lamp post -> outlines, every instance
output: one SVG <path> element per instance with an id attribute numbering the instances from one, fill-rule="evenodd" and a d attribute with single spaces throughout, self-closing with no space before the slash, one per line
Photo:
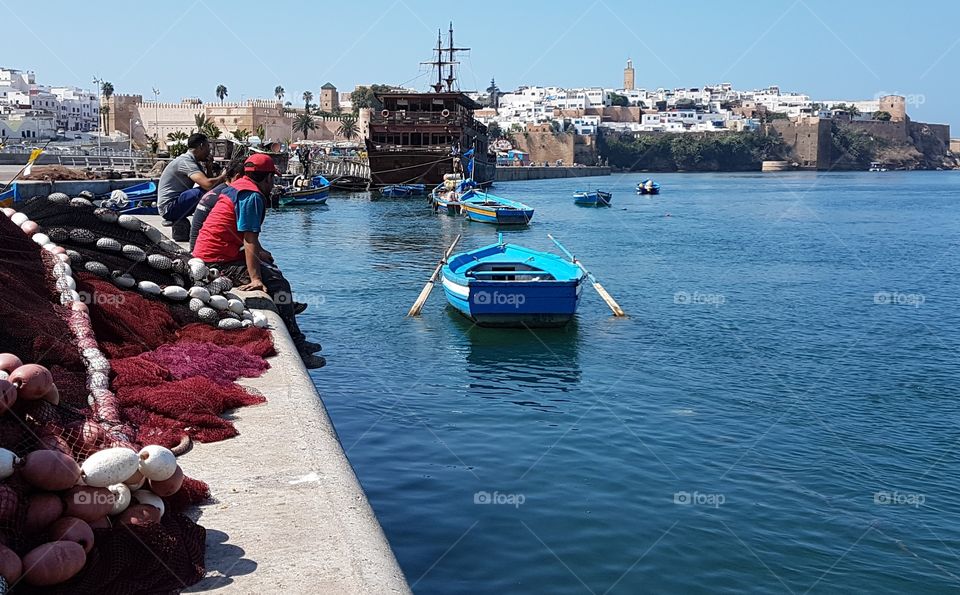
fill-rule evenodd
<path id="1" fill-rule="evenodd" d="M 102 84 L 104 81 L 95 76 L 93 79 L 93 83 L 97 85 L 97 93 L 98 101 L 97 112 L 98 116 L 97 133 L 97 153 L 98 157 L 101 156 L 102 121 L 103 115 L 101 111 L 102 107 L 101 102 L 101 98 Z"/>
<path id="2" fill-rule="evenodd" d="M 159 100 L 159 96 L 160 92 L 158 88 L 154 87 L 152 90 L 155 97 L 155 129 L 154 134 L 158 142 L 159 140 L 159 129 L 158 118 Z"/>

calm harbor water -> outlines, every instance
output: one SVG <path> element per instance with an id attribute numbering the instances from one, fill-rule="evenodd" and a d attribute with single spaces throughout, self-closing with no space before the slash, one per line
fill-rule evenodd
<path id="1" fill-rule="evenodd" d="M 662 196 L 636 197 L 637 175 L 500 184 L 495 191 L 536 207 L 534 222 L 528 229 L 504 231 L 508 240 L 547 250 L 551 232 L 582 259 L 631 316 L 617 320 L 588 286 L 575 324 L 553 331 L 479 330 L 446 306 L 441 288 L 436 289 L 419 320 L 404 317 L 443 251 L 458 232 L 464 249 L 495 242 L 495 227 L 432 214 L 421 199 L 374 200 L 367 193 L 333 196 L 328 207 L 270 213 L 264 240 L 310 307 L 301 319 L 306 333 L 322 340 L 329 367 L 312 373 L 345 447 L 413 589 L 422 593 L 956 592 L 960 587 L 960 429 L 960 306 L 956 278 L 960 265 L 960 174 L 894 173 L 659 175 Z M 613 209 L 575 208 L 570 193 L 598 187 L 613 191 Z"/>

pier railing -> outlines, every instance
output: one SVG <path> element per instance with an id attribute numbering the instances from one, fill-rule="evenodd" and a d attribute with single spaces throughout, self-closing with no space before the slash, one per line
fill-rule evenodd
<path id="1" fill-rule="evenodd" d="M 59 165 L 74 168 L 101 169 L 109 169 L 121 171 L 146 171 L 152 168 L 157 159 L 150 157 L 120 157 L 114 156 L 65 155 L 57 157 Z"/>
<path id="2" fill-rule="evenodd" d="M 363 159 L 352 157 L 316 156 L 310 163 L 310 175 L 320 174 L 329 179 L 344 177 L 369 180 L 371 176 L 369 163 Z M 301 165 L 296 163 L 296 167 L 291 167 L 296 173 L 304 173 Z M 291 166 L 295 163 L 291 162 Z"/>

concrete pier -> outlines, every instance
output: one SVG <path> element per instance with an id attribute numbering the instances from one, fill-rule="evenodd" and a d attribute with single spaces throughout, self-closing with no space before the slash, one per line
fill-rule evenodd
<path id="1" fill-rule="evenodd" d="M 606 176 L 610 175 L 611 171 L 610 167 L 588 166 L 561 166 L 557 167 L 527 166 L 525 167 L 498 167 L 496 171 L 496 181 L 500 182 L 543 179 Z"/>
<path id="2" fill-rule="evenodd" d="M 240 384 L 261 392 L 267 399 L 265 405 L 241 408 L 230 415 L 241 435 L 221 442 L 197 445 L 180 460 L 185 473 L 209 483 L 213 501 L 197 509 L 195 517 L 207 530 L 207 578 L 185 591 L 250 594 L 275 593 L 317 594 L 410 593 L 410 589 L 351 466 L 311 378 L 304 367 L 283 324 L 274 310 L 266 309 L 278 355 L 269 359 L 271 367 L 261 378 L 240 380 Z M 273 306 L 266 294 L 240 292 L 250 306 Z M 159 217 L 140 217 L 169 235 L 170 228 L 161 226 Z"/>

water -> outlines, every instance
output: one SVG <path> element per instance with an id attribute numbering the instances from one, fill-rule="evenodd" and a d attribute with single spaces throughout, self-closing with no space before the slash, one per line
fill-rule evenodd
<path id="1" fill-rule="evenodd" d="M 301 318 L 306 332 L 323 341 L 330 365 L 312 373 L 342 441 L 410 583 L 420 593 L 857 592 L 954 592 L 960 588 L 960 521 L 958 517 L 960 310 L 955 278 L 960 265 L 960 176 L 952 173 L 658 175 L 664 194 L 648 198 L 632 193 L 639 176 L 499 184 L 497 192 L 536 207 L 533 225 L 505 236 L 534 248 L 550 249 L 547 232 L 556 235 L 587 264 L 631 317 L 617 320 L 588 286 L 575 324 L 551 331 L 473 329 L 435 290 L 420 319 L 404 317 L 445 248 L 459 232 L 463 249 L 494 242 L 494 227 L 431 214 L 420 200 L 371 200 L 367 194 L 331 197 L 329 208 L 270 213 L 265 240 L 310 308 Z M 571 204 L 574 189 L 612 189 L 613 209 L 586 209 Z"/>

